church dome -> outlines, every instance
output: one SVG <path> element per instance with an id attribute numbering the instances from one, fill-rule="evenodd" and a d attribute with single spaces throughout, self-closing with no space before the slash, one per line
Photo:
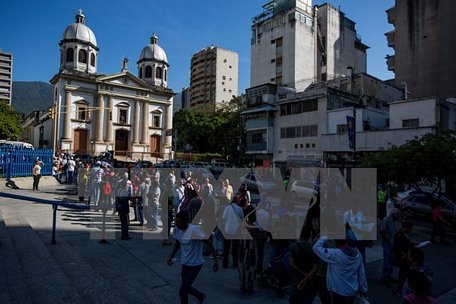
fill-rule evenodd
<path id="1" fill-rule="evenodd" d="M 81 42 L 86 42 L 93 45 L 97 49 L 97 43 L 96 38 L 93 32 L 89 27 L 85 25 L 85 17 L 82 12 L 82 10 L 79 10 L 76 16 L 76 22 L 70 25 L 65 29 L 63 37 L 63 41 L 73 40 L 77 40 Z"/>
<path id="2" fill-rule="evenodd" d="M 168 62 L 166 54 L 162 47 L 161 47 L 157 44 L 158 40 L 158 37 L 154 34 L 151 38 L 151 43 L 144 47 L 140 55 L 139 60 L 138 62 L 145 61 L 152 61 L 150 60 L 162 62 L 168 64 Z"/>

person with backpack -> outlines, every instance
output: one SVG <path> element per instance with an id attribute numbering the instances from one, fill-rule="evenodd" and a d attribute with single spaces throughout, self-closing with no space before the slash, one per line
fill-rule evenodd
<path id="1" fill-rule="evenodd" d="M 318 257 L 328 264 L 327 275 L 327 283 L 328 289 L 331 295 L 331 304 L 352 304 L 358 295 L 367 299 L 367 294 L 368 290 L 365 271 L 361 255 L 357 249 L 349 246 L 346 239 L 335 240 L 336 248 L 325 248 L 324 244 L 328 238 L 324 235 L 313 245 L 313 250 Z"/>
<path id="2" fill-rule="evenodd" d="M 409 275 L 411 271 L 418 271 L 423 273 L 427 277 L 427 282 L 426 286 L 422 288 L 422 292 L 423 292 L 429 295 L 431 294 L 432 280 L 433 273 L 432 273 L 431 269 L 424 264 L 424 253 L 422 249 L 414 247 L 409 250 L 407 257 L 409 268 Z M 402 298 L 413 292 L 410 287 L 407 277 L 403 285 L 402 294 Z"/>
<path id="3" fill-rule="evenodd" d="M 111 205 L 112 186 L 111 183 L 110 179 L 111 175 L 108 171 L 104 176 L 101 183 L 101 199 L 100 197 L 101 205 L 103 212 L 106 212 L 108 207 Z"/>
<path id="4" fill-rule="evenodd" d="M 223 233 L 225 237 L 224 241 L 223 260 L 222 267 L 227 269 L 229 261 L 230 247 L 232 251 L 233 267 L 238 269 L 238 255 L 239 239 L 235 238 L 238 236 L 241 226 L 241 224 L 244 219 L 244 213 L 242 208 L 237 204 L 237 200 L 233 199 L 231 203 L 225 207 L 223 212 L 222 219 L 224 223 L 224 233 Z"/>

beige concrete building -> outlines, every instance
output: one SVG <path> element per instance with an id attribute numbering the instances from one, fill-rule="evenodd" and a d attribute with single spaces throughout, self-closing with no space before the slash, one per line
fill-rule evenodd
<path id="1" fill-rule="evenodd" d="M 13 55 L 9 53 L 4 52 L 0 50 L 0 102 L 4 102 L 10 105 L 12 100 L 12 85 Z"/>
<path id="2" fill-rule="evenodd" d="M 311 0 L 273 0 L 263 5 L 263 12 L 252 19 L 251 58 L 251 71 L 250 86 L 254 87 L 268 83 L 287 86 L 293 88 L 298 92 L 304 90 L 313 82 L 324 81 L 348 75 L 352 72 L 356 74 L 366 72 L 366 51 L 368 47 L 361 42 L 360 36 L 356 34 L 355 22 L 346 17 L 344 13 L 327 3 L 313 8 Z M 346 68 L 351 66 L 351 72 Z"/>
<path id="3" fill-rule="evenodd" d="M 59 44 L 61 53 L 59 72 L 51 80 L 54 91 L 55 124 L 54 124 L 55 140 L 53 144 L 57 150 L 78 154 L 97 155 L 110 150 L 114 150 L 114 157 L 120 159 L 150 159 L 158 161 L 172 157 L 171 143 L 173 91 L 167 87 L 169 65 L 166 54 L 158 44 L 158 37 L 153 35 L 149 44 L 144 47 L 137 62 L 138 70 L 137 76 L 129 72 L 128 59 L 124 59 L 120 73 L 112 75 L 102 75 L 97 73 L 98 55 L 99 50 L 95 36 L 91 29 L 85 25 L 85 17 L 80 10 L 76 16 L 76 22 L 68 26 Z"/>
<path id="4" fill-rule="evenodd" d="M 405 0 L 395 0 L 395 6 L 387 10 L 388 22 L 394 26 L 394 30 L 386 33 L 388 45 L 394 49 L 394 55 L 387 56 L 388 69 L 395 73 L 395 86 L 406 85 L 412 98 L 422 98 L 436 96 L 447 98 L 456 96 L 456 88 L 454 78 L 456 74 L 456 62 L 454 58 L 454 50 L 456 46 L 456 19 L 453 15 L 456 11 L 456 0 L 417 0 L 413 1 Z"/>
<path id="5" fill-rule="evenodd" d="M 191 61 L 190 99 L 190 107 L 196 107 L 207 110 L 213 111 L 218 108 L 229 102 L 234 96 L 238 96 L 238 53 L 218 47 L 211 46 L 204 49 L 193 55 Z"/>

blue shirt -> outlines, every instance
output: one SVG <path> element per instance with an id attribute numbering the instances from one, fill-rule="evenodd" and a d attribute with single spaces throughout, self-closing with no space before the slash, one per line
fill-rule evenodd
<path id="1" fill-rule="evenodd" d="M 189 224 L 186 230 L 181 230 L 175 227 L 173 232 L 173 236 L 181 245 L 181 264 L 189 266 L 196 266 L 200 265 L 204 263 L 203 254 L 203 243 L 202 241 L 205 237 L 204 233 L 200 227 L 195 225 Z"/>

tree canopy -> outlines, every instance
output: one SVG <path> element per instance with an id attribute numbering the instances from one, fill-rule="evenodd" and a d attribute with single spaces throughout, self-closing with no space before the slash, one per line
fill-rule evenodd
<path id="1" fill-rule="evenodd" d="M 410 185 L 417 189 L 421 189 L 420 185 L 424 179 L 433 183 L 435 187 L 435 192 L 440 192 L 442 187 L 442 182 L 445 181 L 448 188 L 455 179 L 456 171 L 456 132 L 439 130 L 436 134 L 428 134 L 419 139 L 414 139 L 409 141 L 405 144 L 385 151 L 373 154 L 367 157 L 364 163 L 364 167 L 377 167 L 378 179 L 379 183 L 385 183 L 389 181 L 393 181 L 401 185 Z"/>
<path id="2" fill-rule="evenodd" d="M 22 118 L 20 114 L 15 111 L 12 107 L 5 103 L 0 102 L 0 139 L 13 140 L 17 140 L 22 132 L 22 128 L 21 124 Z"/>
<path id="3" fill-rule="evenodd" d="M 177 149 L 182 151 L 188 145 L 192 147 L 192 151 L 200 153 L 220 153 L 229 157 L 234 163 L 239 163 L 242 152 L 244 133 L 244 124 L 240 114 L 244 107 L 241 97 L 237 97 L 232 100 L 224 107 L 215 111 L 206 111 L 202 109 L 194 109 L 184 108 L 174 114 L 173 122 L 174 134 L 177 135 Z"/>

